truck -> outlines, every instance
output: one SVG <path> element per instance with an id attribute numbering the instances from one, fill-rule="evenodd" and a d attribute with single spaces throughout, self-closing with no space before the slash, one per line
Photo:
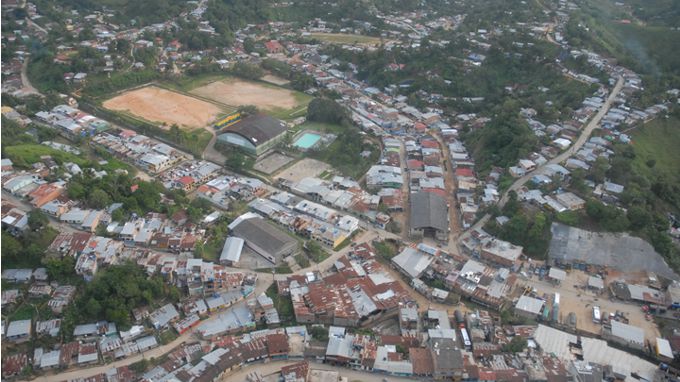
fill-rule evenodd
<path id="1" fill-rule="evenodd" d="M 597 324 L 600 324 L 601 322 L 601 314 L 599 306 L 593 306 L 593 314 L 592 312 L 593 318 L 593 322 Z"/>

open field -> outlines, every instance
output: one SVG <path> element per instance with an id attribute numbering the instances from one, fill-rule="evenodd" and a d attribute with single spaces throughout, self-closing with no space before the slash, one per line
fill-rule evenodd
<path id="1" fill-rule="evenodd" d="M 352 34 L 332 33 L 311 33 L 309 36 L 316 39 L 330 43 L 351 44 L 374 45 L 380 45 L 380 38 L 376 37 L 361 35 Z"/>
<path id="2" fill-rule="evenodd" d="M 154 86 L 149 86 L 123 93 L 104 102 L 103 106 L 110 110 L 130 113 L 132 115 L 147 121 L 165 124 L 167 128 L 174 124 L 187 129 L 203 128 L 215 120 L 224 110 L 216 105 L 172 91 Z"/>
<path id="3" fill-rule="evenodd" d="M 298 109 L 304 109 L 311 99 L 311 97 L 303 93 L 297 92 L 272 85 L 232 78 L 227 78 L 217 81 L 211 82 L 189 90 L 190 93 L 230 106 L 251 105 L 255 105 L 261 110 L 267 111 L 276 117 L 284 119 L 294 117 Z"/>
<path id="4" fill-rule="evenodd" d="M 643 173 L 664 174 L 675 180 L 676 182 L 680 182 L 680 144 L 680 122 L 677 118 L 671 117 L 667 119 L 660 117 L 638 128 L 634 129 L 631 133 L 633 142 L 633 146 L 636 156 L 633 163 L 637 170 Z M 650 168 L 646 163 L 651 160 L 655 160 L 654 166 Z"/>
<path id="5" fill-rule="evenodd" d="M 331 171 L 333 167 L 323 162 L 309 158 L 304 158 L 276 175 L 276 178 L 280 178 L 294 182 L 298 182 L 305 177 L 315 177 L 324 172 L 325 171 Z"/>
<path id="6" fill-rule="evenodd" d="M 288 156 L 281 154 L 277 152 L 273 152 L 263 158 L 258 159 L 253 168 L 257 171 L 270 175 L 277 171 L 281 168 L 285 166 L 289 163 L 295 159 Z"/>

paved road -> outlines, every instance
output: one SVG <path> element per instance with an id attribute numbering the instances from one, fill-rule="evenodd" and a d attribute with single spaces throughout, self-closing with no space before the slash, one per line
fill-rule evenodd
<path id="1" fill-rule="evenodd" d="M 579 150 L 586 142 L 590 137 L 594 129 L 598 127 L 601 120 L 606 114 L 614 100 L 622 89 L 624 82 L 623 78 L 619 77 L 616 84 L 605 102 L 597 113 L 584 128 L 574 144 L 562 153 L 530 173 L 516 180 L 505 192 L 497 205 L 502 208 L 508 201 L 510 191 L 517 191 L 536 174 L 540 174 L 543 169 L 548 165 L 554 164 L 558 164 L 564 161 Z M 487 214 L 465 232 L 464 236 L 475 229 L 483 227 L 489 219 L 491 215 Z"/>

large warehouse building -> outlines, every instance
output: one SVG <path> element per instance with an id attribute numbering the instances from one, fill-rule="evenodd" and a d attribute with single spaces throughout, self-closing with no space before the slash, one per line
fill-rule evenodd
<path id="1" fill-rule="evenodd" d="M 448 207 L 445 199 L 439 195 L 429 192 L 421 191 L 411 195 L 410 202 L 411 213 L 410 216 L 410 235 L 415 238 L 421 238 L 425 236 L 429 236 L 441 241 L 447 241 L 449 228 L 448 211 Z"/>
<path id="2" fill-rule="evenodd" d="M 294 254 L 298 251 L 298 241 L 273 225 L 266 221 L 258 215 L 253 213 L 246 213 L 235 220 L 228 226 L 233 235 L 244 240 L 246 246 L 266 259 L 273 264 L 277 264 L 285 257 Z"/>
<path id="3" fill-rule="evenodd" d="M 263 114 L 257 114 L 245 118 L 223 130 L 223 133 L 218 136 L 219 141 L 238 147 L 251 154 L 259 156 L 270 149 L 284 138 L 287 130 L 286 124 L 283 122 Z"/>

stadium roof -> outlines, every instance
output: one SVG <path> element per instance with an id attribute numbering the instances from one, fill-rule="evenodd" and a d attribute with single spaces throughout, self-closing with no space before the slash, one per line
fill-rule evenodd
<path id="1" fill-rule="evenodd" d="M 242 136 L 250 141 L 254 146 L 258 146 L 274 138 L 288 130 L 285 123 L 264 114 L 257 114 L 245 118 L 233 125 L 227 128 L 222 132 L 227 133 L 235 133 Z"/>

